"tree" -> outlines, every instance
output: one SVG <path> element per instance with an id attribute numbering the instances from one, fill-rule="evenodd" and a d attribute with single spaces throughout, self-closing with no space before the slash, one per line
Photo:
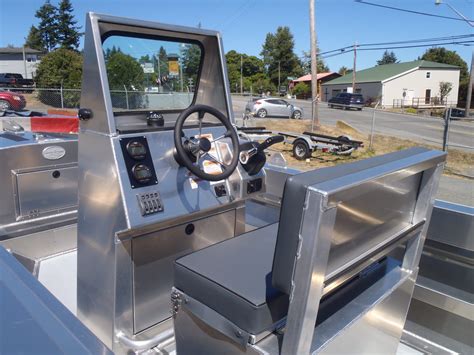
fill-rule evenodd
<path id="1" fill-rule="evenodd" d="M 183 79 L 184 83 L 194 87 L 197 81 L 197 76 L 201 62 L 201 50 L 199 46 L 192 44 L 185 44 L 181 49 L 181 61 L 182 65 Z"/>
<path id="2" fill-rule="evenodd" d="M 262 78 L 258 75 L 263 73 L 263 69 L 264 65 L 262 60 L 254 56 L 250 56 L 246 54 L 239 53 L 235 50 L 231 50 L 226 53 L 226 58 L 228 74 L 231 90 L 236 90 L 236 88 L 240 89 L 240 80 L 241 74 L 240 70 L 241 66 L 241 57 L 242 59 L 243 89 L 247 91 L 252 87 L 252 88 L 256 87 L 256 82 Z"/>
<path id="3" fill-rule="evenodd" d="M 145 76 L 142 68 L 137 60 L 130 55 L 122 53 L 122 52 L 118 50 L 115 52 L 110 54 L 106 64 L 109 86 L 111 90 L 123 90 L 124 86 L 130 90 L 138 90 L 142 89 L 145 81 Z"/>
<path id="4" fill-rule="evenodd" d="M 25 42 L 25 47 L 27 47 L 38 50 L 43 51 L 45 50 L 41 35 L 38 29 L 33 24 L 30 28 L 30 30 Z"/>
<path id="5" fill-rule="evenodd" d="M 352 73 L 353 70 L 348 68 L 344 66 L 342 66 L 338 71 L 339 74 L 341 75 L 345 75 L 351 73 Z"/>
<path id="6" fill-rule="evenodd" d="M 399 61 L 396 56 L 394 52 L 392 51 L 385 50 L 381 59 L 377 61 L 377 65 L 381 65 L 398 63 Z"/>
<path id="7" fill-rule="evenodd" d="M 453 84 L 450 82 L 440 82 L 439 85 L 439 89 L 440 99 L 443 104 L 445 98 L 448 96 L 452 89 Z"/>
<path id="8" fill-rule="evenodd" d="M 82 76 L 82 66 L 83 60 L 81 55 L 75 51 L 60 48 L 45 55 L 42 59 L 38 66 L 35 78 L 37 86 L 41 88 L 55 88 L 80 89 Z M 39 94 L 39 98 L 43 103 L 59 107 L 61 106 L 61 97 L 59 91 L 49 91 L 41 90 Z M 78 107 L 80 99 L 80 91 L 64 91 L 62 103 L 66 107 Z"/>
<path id="9" fill-rule="evenodd" d="M 296 98 L 300 98 L 306 99 L 310 92 L 311 92 L 311 88 L 306 84 L 302 82 L 300 82 L 293 88 L 292 93 L 298 97 Z"/>
<path id="10" fill-rule="evenodd" d="M 262 47 L 261 55 L 265 66 L 267 74 L 272 82 L 277 86 L 279 75 L 280 77 L 280 83 L 283 84 L 287 83 L 287 76 L 300 76 L 304 73 L 299 59 L 294 52 L 294 42 L 293 37 L 288 26 L 280 27 L 277 28 L 276 33 L 267 33 L 265 41 Z"/>
<path id="11" fill-rule="evenodd" d="M 303 51 L 303 55 L 302 62 L 303 70 L 305 74 L 310 74 L 311 72 L 311 57 L 310 52 Z M 319 73 L 328 72 L 330 71 L 329 67 L 325 64 L 324 60 L 318 57 L 317 62 L 317 72 Z M 319 52 L 319 48 L 318 47 L 317 52 Z"/>
<path id="12" fill-rule="evenodd" d="M 77 26 L 77 22 L 74 18 L 73 12 L 73 8 L 70 0 L 61 0 L 57 12 L 57 25 L 56 23 L 57 30 L 58 42 L 60 43 L 61 47 L 74 50 L 77 50 L 79 43 L 80 38 L 82 34 L 79 31 L 81 27 Z"/>
<path id="13" fill-rule="evenodd" d="M 49 0 L 45 0 L 47 1 L 36 11 L 35 16 L 39 19 L 38 32 L 45 50 L 49 52 L 50 51 L 55 48 L 59 41 L 57 21 L 57 8 L 51 4 Z"/>

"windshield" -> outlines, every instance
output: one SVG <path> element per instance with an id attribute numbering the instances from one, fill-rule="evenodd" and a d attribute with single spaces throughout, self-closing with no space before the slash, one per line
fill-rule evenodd
<path id="1" fill-rule="evenodd" d="M 167 111 L 184 109 L 191 105 L 194 100 L 202 59 L 202 50 L 198 44 L 189 42 L 179 42 L 167 39 L 145 38 L 133 37 L 122 35 L 113 35 L 106 38 L 103 42 L 103 48 L 112 105 L 115 111 L 139 111 L 158 110 Z"/>

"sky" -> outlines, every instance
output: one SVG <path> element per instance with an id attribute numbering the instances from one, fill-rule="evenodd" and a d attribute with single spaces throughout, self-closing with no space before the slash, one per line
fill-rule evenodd
<path id="1" fill-rule="evenodd" d="M 267 32 L 275 32 L 278 26 L 288 26 L 293 34 L 295 43 L 295 53 L 299 56 L 310 48 L 309 25 L 309 0 L 107 0 L 72 0 L 78 24 L 83 26 L 86 12 L 90 11 L 106 14 L 187 26 L 196 26 L 201 23 L 202 28 L 217 30 L 223 34 L 225 52 L 232 49 L 246 54 L 259 56 Z M 474 28 L 464 22 L 400 12 L 359 3 L 353 0 L 316 0 L 316 27 L 319 49 L 323 52 L 347 46 L 356 42 L 360 44 L 440 37 L 474 33 Z M 38 21 L 34 16 L 36 10 L 43 4 L 45 0 L 0 0 L 0 47 L 10 44 L 18 46 L 22 45 L 31 25 L 37 25 Z M 445 4 L 435 6 L 435 0 L 366 0 L 375 3 L 446 16 L 457 17 L 455 13 Z M 357 57 L 357 70 L 374 66 L 384 51 L 359 51 Z M 474 0 L 443 0 L 470 19 L 474 19 Z M 337 71 L 342 65 L 352 69 L 353 58 L 351 53 L 324 59 L 332 71 Z M 394 49 L 397 58 L 401 61 L 416 60 L 427 48 Z M 474 47 L 451 45 L 446 47 L 457 52 L 469 65 Z M 54 5 L 60 0 L 51 0 Z"/>

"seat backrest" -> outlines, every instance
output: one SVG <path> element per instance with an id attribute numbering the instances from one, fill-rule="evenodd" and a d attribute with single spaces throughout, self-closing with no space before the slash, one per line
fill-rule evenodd
<path id="1" fill-rule="evenodd" d="M 291 287 L 304 212 L 306 196 L 308 187 L 335 179 L 352 175 L 372 168 L 420 154 L 429 151 L 424 148 L 413 148 L 355 162 L 301 173 L 290 177 L 286 180 L 281 205 L 280 220 L 272 270 L 272 283 L 274 287 L 289 295 L 291 291 Z M 416 202 L 421 174 L 411 176 L 408 182 L 402 182 L 408 186 L 403 186 L 405 193 L 401 193 L 399 197 L 394 196 L 395 202 L 391 196 L 393 188 L 378 195 L 371 196 L 370 191 L 362 203 L 357 200 L 346 202 L 346 209 L 352 208 L 361 211 L 365 211 L 367 215 L 376 216 L 384 215 L 384 226 L 377 225 L 377 222 L 373 223 L 359 220 L 355 217 L 353 212 L 339 211 L 336 220 L 336 226 L 340 222 L 344 225 L 334 229 L 333 234 L 340 238 L 355 232 L 355 240 L 332 241 L 329 263 L 333 262 L 333 269 L 337 268 L 336 262 L 339 245 L 344 245 L 344 254 L 349 249 L 353 248 L 357 252 L 357 242 L 363 238 L 364 233 L 371 233 L 377 228 L 377 232 L 388 230 L 387 220 L 393 219 L 394 223 L 405 223 L 410 217 L 410 210 L 400 214 L 400 206 L 407 206 L 413 210 Z M 393 211 L 374 201 L 374 206 L 367 206 L 367 200 L 376 199 L 381 194 L 385 199 L 384 204 L 394 203 Z M 314 218 L 317 218 L 318 207 L 314 205 L 315 213 Z"/>

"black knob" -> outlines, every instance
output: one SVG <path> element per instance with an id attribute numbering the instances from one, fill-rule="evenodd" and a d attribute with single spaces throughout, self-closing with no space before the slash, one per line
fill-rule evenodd
<path id="1" fill-rule="evenodd" d="M 78 112 L 78 118 L 81 120 L 88 120 L 92 118 L 93 116 L 92 110 L 90 109 L 84 108 L 80 108 Z"/>

